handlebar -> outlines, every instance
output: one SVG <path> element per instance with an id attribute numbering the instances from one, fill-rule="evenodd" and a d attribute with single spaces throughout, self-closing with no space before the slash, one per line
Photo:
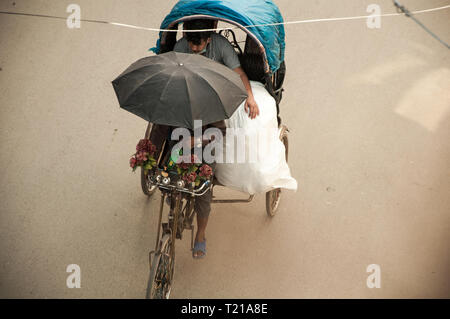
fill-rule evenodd
<path id="1" fill-rule="evenodd" d="M 148 174 L 147 178 L 148 182 L 162 189 L 170 191 L 177 191 L 188 194 L 195 197 L 204 195 L 212 186 L 211 180 L 207 180 L 202 183 L 200 187 L 194 189 L 194 187 L 190 188 L 185 188 L 185 182 L 178 178 L 177 180 L 172 181 L 169 176 L 165 177 L 160 173 L 164 170 L 157 169 L 159 170 L 153 171 L 152 170 L 153 174 Z M 174 176 L 179 176 L 176 174 L 171 174 Z M 183 183 L 179 183 L 180 180 Z"/>

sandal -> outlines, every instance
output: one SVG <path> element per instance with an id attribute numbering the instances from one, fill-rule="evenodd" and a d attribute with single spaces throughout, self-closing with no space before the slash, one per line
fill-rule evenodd
<path id="1" fill-rule="evenodd" d="M 200 259 L 205 257 L 206 255 L 206 238 L 205 241 L 201 242 L 196 242 L 194 243 L 194 247 L 192 251 L 192 255 L 194 259 Z M 203 253 L 202 255 L 194 255 L 199 251 Z"/>

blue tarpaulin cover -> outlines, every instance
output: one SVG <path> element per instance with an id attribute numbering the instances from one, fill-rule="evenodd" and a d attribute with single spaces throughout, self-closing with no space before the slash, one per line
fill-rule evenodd
<path id="1" fill-rule="evenodd" d="M 278 8 L 272 0 L 180 0 L 173 8 L 163 21 L 160 28 L 165 29 L 174 21 L 186 16 L 201 14 L 228 19 L 238 23 L 244 26 L 270 24 L 283 22 L 282 16 Z M 273 26 L 262 26 L 250 27 L 249 31 L 255 35 L 261 42 L 265 48 L 268 62 L 272 73 L 277 70 L 284 59 L 285 41 L 285 36 L 284 27 L 282 24 Z M 160 39 L 158 39 L 156 47 L 149 49 L 159 55 L 160 49 Z"/>

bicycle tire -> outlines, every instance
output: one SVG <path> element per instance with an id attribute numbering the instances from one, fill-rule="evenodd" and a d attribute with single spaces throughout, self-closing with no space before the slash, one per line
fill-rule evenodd
<path id="1" fill-rule="evenodd" d="M 147 287 L 146 296 L 147 299 L 169 299 L 172 286 L 174 272 L 175 254 L 172 243 L 172 235 L 169 233 L 165 233 L 161 239 L 159 248 L 152 260 Z"/>

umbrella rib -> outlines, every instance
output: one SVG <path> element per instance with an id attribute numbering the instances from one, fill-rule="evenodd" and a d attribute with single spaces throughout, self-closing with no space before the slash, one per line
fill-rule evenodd
<path id="1" fill-rule="evenodd" d="M 174 75 L 177 71 L 175 71 L 171 73 L 169 78 L 166 82 L 165 86 L 160 95 L 160 100 L 162 100 L 165 95 L 166 92 L 168 87 L 171 82 Z"/>
<path id="2" fill-rule="evenodd" d="M 219 101 L 223 104 L 223 102 L 219 95 L 211 84 L 206 78 L 202 77 L 196 73 L 192 71 L 189 72 L 192 72 L 194 76 L 202 81 L 206 82 L 213 90 L 212 90 L 217 97 Z M 224 114 L 226 116 L 228 116 L 225 111 Z"/>
<path id="3" fill-rule="evenodd" d="M 216 72 L 216 74 L 223 78 L 225 80 L 229 83 L 230 83 L 235 87 L 239 89 L 241 89 L 243 88 L 237 85 L 232 81 L 219 72 Z M 232 114 L 228 115 L 225 111 L 225 115 L 226 115 L 228 119 Z M 245 94 L 247 94 L 247 98 L 244 99 L 244 103 L 248 97 L 248 95 L 246 91 Z M 207 81 L 206 78 L 205 80 Z M 240 81 L 242 81 L 241 79 Z"/>
<path id="4" fill-rule="evenodd" d="M 190 87 L 189 87 L 186 77 L 184 77 L 185 85 L 186 85 L 186 89 L 188 96 L 188 101 L 192 100 L 191 99 Z M 191 118 L 192 119 L 193 119 L 192 108 L 190 108 Z M 189 123 L 191 124 L 191 127 L 193 127 L 193 123 Z"/>

